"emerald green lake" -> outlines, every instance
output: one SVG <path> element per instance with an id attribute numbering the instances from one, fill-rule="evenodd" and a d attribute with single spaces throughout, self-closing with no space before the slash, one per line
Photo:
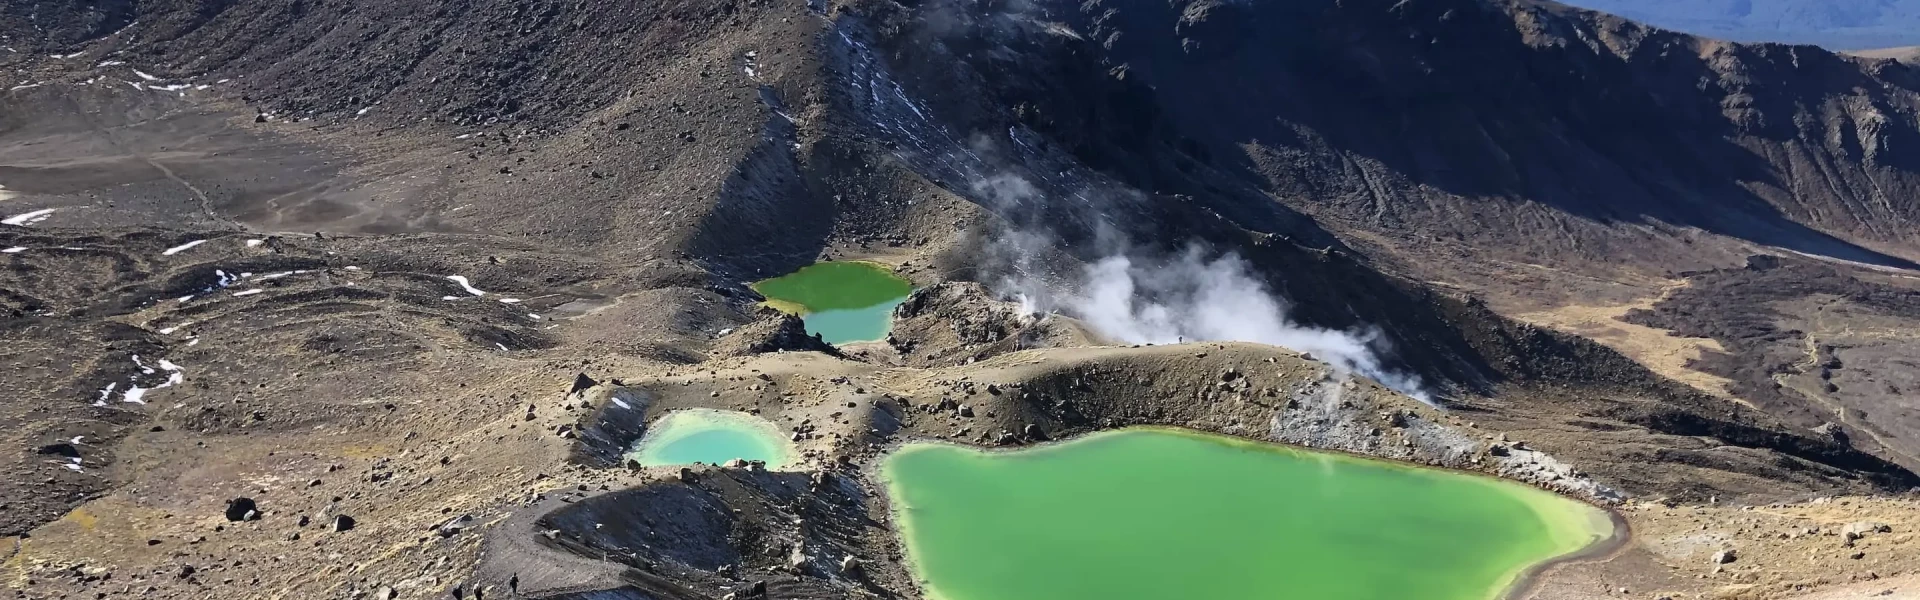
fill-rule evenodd
<path id="1" fill-rule="evenodd" d="M 932 600 L 1225 600 L 1487 600 L 1499 597 L 1528 567 L 1578 550 L 1611 535 L 1611 522 L 1601 510 L 1519 484 L 1448 471 L 1432 470 L 1191 432 L 1156 428 L 1110 431 L 1052 445 L 1014 451 L 987 451 L 940 443 L 912 443 L 887 456 L 881 468 L 908 553 Z"/>
<path id="2" fill-rule="evenodd" d="M 672 412 L 651 425 L 628 456 L 644 466 L 688 465 L 698 463 L 721 465 L 736 458 L 751 461 L 765 461 L 768 469 L 777 469 L 792 463 L 795 453 L 791 444 L 771 422 L 745 413 L 707 409 L 687 409 Z"/>
<path id="3" fill-rule="evenodd" d="M 801 316 L 809 333 L 819 334 L 826 343 L 835 344 L 884 339 L 890 328 L 892 310 L 912 292 L 912 284 L 883 265 L 856 261 L 816 263 L 791 274 L 758 282 L 751 287 L 768 299 L 767 304 L 783 311 Z"/>

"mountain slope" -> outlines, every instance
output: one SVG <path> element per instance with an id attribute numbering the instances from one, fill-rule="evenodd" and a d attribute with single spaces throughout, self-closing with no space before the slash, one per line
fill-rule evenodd
<path id="1" fill-rule="evenodd" d="M 1833 49 L 1856 49 L 1915 44 L 1920 41 L 1920 4 L 1910 0 L 1859 0 L 1844 2 L 1830 2 L 1818 0 L 1695 0 L 1683 2 L 1665 2 L 1654 0 L 1575 0 L 1567 3 L 1615 14 L 1662 27 L 1704 36 L 1744 42 L 1777 42 L 1821 45 Z"/>
<path id="2" fill-rule="evenodd" d="M 1616 316 L 1660 296 L 1695 271 L 1739 268 L 1754 254 L 1804 255 L 1910 273 L 1920 253 L 1920 72 L 1904 64 L 1842 56 L 1809 47 L 1739 45 L 1690 37 L 1555 4 L 1520 1 L 1400 2 L 1348 0 L 1253 4 L 1198 1 L 1090 3 L 1070 9 L 953 11 L 941 15 L 946 26 L 892 46 L 910 79 L 935 108 L 961 115 L 979 137 L 1020 148 L 1019 136 L 992 133 L 1027 127 L 1102 175 L 1151 192 L 1187 198 L 1242 227 L 1316 244 L 1319 235 L 1286 215 L 1306 215 L 1388 270 L 1480 294 L 1509 314 L 1547 314 L 1564 307 L 1619 307 Z M 1790 392 L 1766 395 L 1768 405 L 1809 428 L 1835 418 L 1829 402 Z M 1311 284 L 1276 272 L 1277 286 L 1313 311 Z M 1905 414 L 1909 401 L 1854 387 L 1885 412 Z M 1909 456 L 1920 442 L 1908 433 L 1882 435 Z M 1758 354 L 1735 354 L 1726 361 L 1790 367 Z M 1674 361 L 1674 369 L 1720 371 L 1707 362 Z M 1624 339 L 1616 346 L 1631 353 L 1660 343 Z"/>

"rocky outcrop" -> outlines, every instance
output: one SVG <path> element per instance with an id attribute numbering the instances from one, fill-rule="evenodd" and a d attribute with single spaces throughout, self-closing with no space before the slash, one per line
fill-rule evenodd
<path id="1" fill-rule="evenodd" d="M 1076 320 L 1057 314 L 1023 312 L 1019 305 L 997 299 L 977 282 L 942 282 L 916 291 L 896 309 L 894 333 L 887 341 L 909 363 L 921 366 L 961 364 L 1024 349 L 1089 345 L 1098 339 Z"/>
<path id="2" fill-rule="evenodd" d="M 815 335 L 807 332 L 801 318 L 762 306 L 755 309 L 753 321 L 723 334 L 710 350 L 709 355 L 715 357 L 734 357 L 773 352 L 796 351 L 813 351 L 839 356 L 838 350 Z"/>

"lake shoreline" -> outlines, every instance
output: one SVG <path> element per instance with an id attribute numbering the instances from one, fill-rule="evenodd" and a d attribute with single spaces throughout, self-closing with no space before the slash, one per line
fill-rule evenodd
<path id="1" fill-rule="evenodd" d="M 1605 562 L 1613 558 L 1626 548 L 1631 540 L 1631 526 L 1622 514 L 1609 508 L 1599 507 L 1612 523 L 1612 530 L 1609 536 L 1572 553 L 1548 559 L 1525 568 L 1496 599 L 1501 600 L 1527 600 L 1538 588 L 1543 579 L 1557 569 L 1576 564 Z"/>
<path id="2" fill-rule="evenodd" d="M 1555 499 L 1574 502 L 1596 511 L 1594 523 L 1602 514 L 1607 525 L 1604 535 L 1572 551 L 1543 559 L 1520 567 L 1509 580 L 1486 596 L 1486 600 L 1524 600 L 1536 592 L 1543 578 L 1560 568 L 1579 563 L 1605 562 L 1627 547 L 1632 535 L 1631 527 L 1623 515 L 1612 508 L 1589 499 L 1565 494 L 1522 480 L 1504 477 L 1488 472 L 1419 463 L 1328 448 L 1319 448 L 1208 430 L 1170 425 L 1133 425 L 1092 431 L 1073 436 L 1011 446 L 985 446 L 935 438 L 896 440 L 879 450 L 879 459 L 869 464 L 862 474 L 879 493 L 881 508 L 894 522 L 887 526 L 904 549 L 912 533 L 902 512 L 906 508 L 898 502 L 897 482 L 885 474 L 886 459 L 906 447 L 919 443 L 953 447 L 983 454 L 1030 453 L 1092 438 L 1132 431 L 1154 431 L 1189 437 L 1206 438 L 1237 446 L 1263 446 L 1303 455 L 1327 455 L 1400 469 L 1442 472 L 1520 486 L 1527 491 L 1550 495 Z M 941 600 L 911 552 L 905 552 L 901 562 L 927 600 Z M 1542 519 L 1552 519 L 1536 507 Z M 1530 505 L 1538 499 L 1523 499 Z"/>

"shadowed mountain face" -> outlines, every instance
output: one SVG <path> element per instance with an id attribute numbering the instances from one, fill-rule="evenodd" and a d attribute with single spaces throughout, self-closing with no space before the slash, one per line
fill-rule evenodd
<path id="1" fill-rule="evenodd" d="M 1268 3 L 1103 1 L 1073 5 L 872 7 L 873 28 L 918 32 L 882 41 L 910 95 L 926 98 L 931 111 L 974 132 L 974 146 L 1061 151 L 1105 180 L 1171 200 L 1145 206 L 1169 206 L 1185 198 L 1241 228 L 1319 245 L 1319 226 L 1391 270 L 1487 295 L 1503 306 L 1534 308 L 1615 303 L 1608 290 L 1676 280 L 1688 272 L 1739 267 L 1751 253 L 1797 253 L 1897 269 L 1913 269 L 1920 252 L 1920 133 L 1920 71 L 1902 63 L 1837 55 L 1814 47 L 1734 44 L 1697 38 L 1555 4 L 1505 0 L 1428 2 L 1306 0 Z M 1831 402 L 1787 391 L 1768 395 L 1767 405 L 1809 428 L 1832 419 Z M 1270 279 L 1311 319 L 1329 309 L 1306 276 L 1276 265 Z M 1334 301 L 1401 334 L 1417 329 L 1391 309 L 1348 294 Z M 1141 207 L 1109 201 L 1102 214 L 1127 215 Z M 1890 414 L 1908 410 L 1894 399 L 1871 401 Z M 1169 219 L 1126 218 L 1147 230 Z M 1761 360 L 1736 349 L 1729 362 Z M 1173 228 L 1191 235 L 1206 228 L 1184 223 Z"/>
<path id="2" fill-rule="evenodd" d="M 1573 0 L 1566 3 L 1619 15 L 1657 26 L 1704 36 L 1744 42 L 1771 42 L 1816 44 L 1835 49 L 1853 49 L 1911 45 L 1920 43 L 1920 3 L 1912 0 L 1693 0 L 1673 1 L 1651 0 Z"/>
<path id="3" fill-rule="evenodd" d="M 1096 2 L 1052 14 L 1070 19 L 1087 40 L 1063 41 L 1065 60 L 1099 59 L 1109 69 L 1045 71 L 1029 63 L 995 64 L 995 69 L 1041 78 L 1090 72 L 1117 82 L 1031 83 L 1034 89 L 1001 85 L 1006 102 L 1033 102 L 1033 126 L 1068 140 L 1089 140 L 1079 148 L 1095 165 L 1195 161 L 1259 186 L 1278 200 L 1338 228 L 1363 230 L 1398 238 L 1455 238 L 1528 256 L 1561 250 L 1587 258 L 1665 261 L 1648 253 L 1646 230 L 1695 230 L 1786 249 L 1868 263 L 1912 266 L 1920 208 L 1920 154 L 1900 150 L 1920 145 L 1916 116 L 1920 72 L 1900 64 L 1861 61 L 1806 47 L 1731 45 L 1656 30 L 1604 15 L 1526 2 L 1309 1 L 1280 3 Z M 1165 145 L 1132 144 L 1137 136 L 1159 137 Z"/>

